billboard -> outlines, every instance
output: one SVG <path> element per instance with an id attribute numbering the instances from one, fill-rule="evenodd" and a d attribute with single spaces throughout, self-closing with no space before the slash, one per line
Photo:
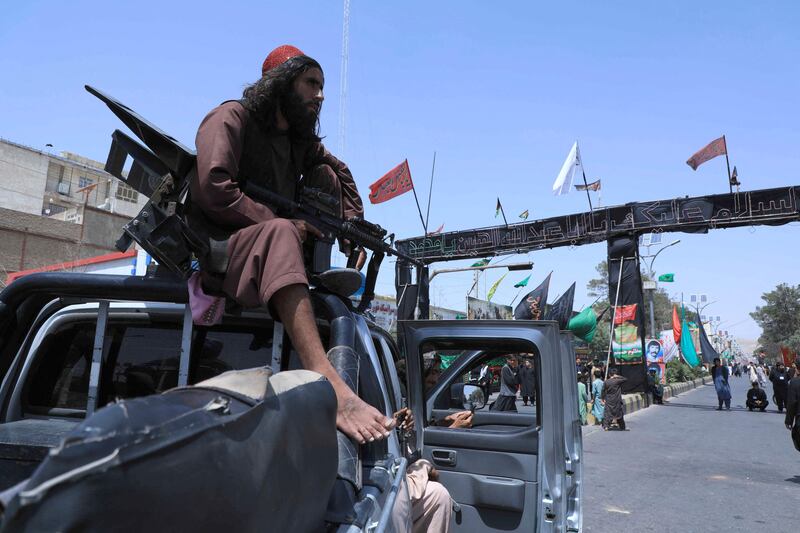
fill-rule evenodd
<path id="1" fill-rule="evenodd" d="M 513 315 L 512 309 L 510 306 L 498 304 L 467 296 L 467 318 L 471 320 L 492 319 L 504 320 L 505 319 L 512 319 Z"/>

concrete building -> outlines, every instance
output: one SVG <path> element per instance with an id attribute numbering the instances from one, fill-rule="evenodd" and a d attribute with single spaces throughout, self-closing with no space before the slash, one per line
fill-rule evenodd
<path id="1" fill-rule="evenodd" d="M 116 252 L 115 243 L 121 234 L 123 225 L 139 212 L 147 200 L 124 183 L 105 172 L 101 163 L 67 152 L 56 155 L 0 139 L 0 288 L 12 273 L 58 264 L 68 263 Z"/>
<path id="2" fill-rule="evenodd" d="M 0 138 L 0 207 L 16 211 L 43 216 L 80 224 L 82 206 L 89 206 L 130 218 L 139 212 L 146 201 L 132 188 L 104 171 L 104 164 L 69 152 L 62 152 L 57 155 L 25 146 Z"/>

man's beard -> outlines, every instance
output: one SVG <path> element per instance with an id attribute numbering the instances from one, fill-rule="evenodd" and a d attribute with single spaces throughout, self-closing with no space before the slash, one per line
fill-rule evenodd
<path id="1" fill-rule="evenodd" d="M 291 131 L 295 134 L 302 138 L 312 138 L 316 137 L 316 133 L 318 120 L 318 114 L 308 107 L 308 102 L 304 102 L 300 96 L 292 90 L 280 99 L 281 111 L 289 124 Z"/>

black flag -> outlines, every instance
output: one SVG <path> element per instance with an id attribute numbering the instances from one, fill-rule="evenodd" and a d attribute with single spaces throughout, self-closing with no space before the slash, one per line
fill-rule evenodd
<path id="1" fill-rule="evenodd" d="M 521 320 L 538 320 L 542 319 L 544 312 L 544 308 L 546 304 L 551 273 L 547 277 L 538 287 L 526 295 L 515 308 L 514 313 L 514 318 Z"/>
<path id="2" fill-rule="evenodd" d="M 705 329 L 702 324 L 702 321 L 699 321 L 700 347 L 702 354 L 702 359 L 704 363 L 712 364 L 714 359 L 719 357 L 719 355 L 709 340 L 706 334 Z M 699 319 L 699 312 L 698 317 Z"/>
<path id="3" fill-rule="evenodd" d="M 557 321 L 561 330 L 567 329 L 567 325 L 572 315 L 574 299 L 574 295 L 576 283 L 574 282 L 565 293 L 554 302 L 546 314 L 544 319 Z"/>

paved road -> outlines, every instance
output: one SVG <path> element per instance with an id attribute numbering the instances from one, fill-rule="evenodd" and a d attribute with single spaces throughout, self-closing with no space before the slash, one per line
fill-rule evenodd
<path id="1" fill-rule="evenodd" d="M 784 414 L 778 414 L 771 400 L 771 384 L 766 392 L 771 403 L 766 413 L 748 411 L 744 406 L 748 386 L 746 378 L 731 378 L 732 411 L 716 411 L 717 402 L 714 386 L 708 385 L 687 392 L 667 401 L 664 406 L 653 406 L 625 417 L 629 431 L 601 431 L 588 427 L 584 434 L 584 531 L 589 532 L 749 532 L 800 532 L 800 454 L 793 447 L 789 433 L 783 424 Z"/>

